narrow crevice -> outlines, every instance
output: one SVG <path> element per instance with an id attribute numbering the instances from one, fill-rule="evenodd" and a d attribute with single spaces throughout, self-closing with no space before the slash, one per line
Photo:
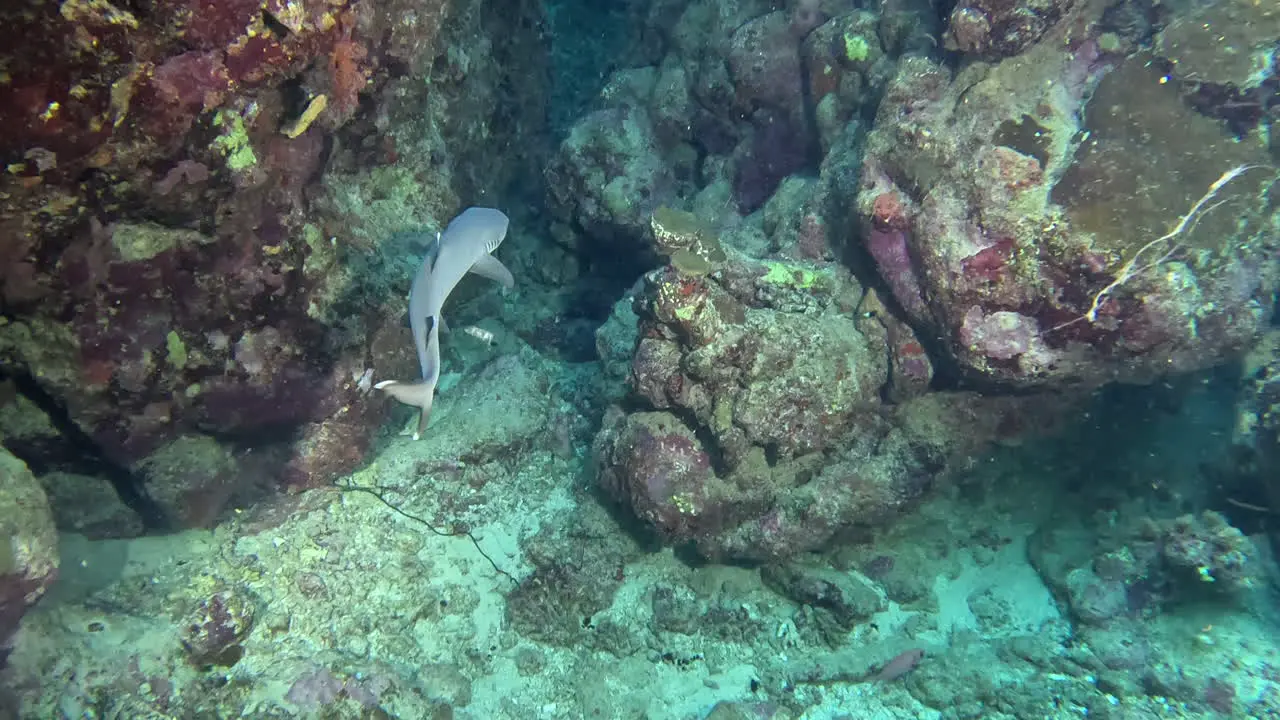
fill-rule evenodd
<path id="1" fill-rule="evenodd" d="M 138 514 L 147 531 L 166 531 L 171 527 L 165 513 L 146 491 L 144 480 L 139 474 L 109 459 L 93 439 L 74 422 L 65 408 L 29 374 L 19 373 L 0 376 L 12 382 L 17 391 L 41 410 L 78 456 L 79 464 L 88 471 L 107 480 L 112 486 L 123 503 Z M 22 458 L 27 463 L 38 466 L 41 461 Z"/>

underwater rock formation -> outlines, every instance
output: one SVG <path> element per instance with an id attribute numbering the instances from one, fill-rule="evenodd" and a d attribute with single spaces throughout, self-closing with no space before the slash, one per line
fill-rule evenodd
<path id="1" fill-rule="evenodd" d="M 10 66 L 3 117 L 5 151 L 26 157 L 5 180 L 6 276 L 2 287 L 10 321 L 0 334 L 5 374 L 23 378 L 76 430 L 65 436 L 64 454 L 89 451 L 118 467 L 144 472 L 152 453 L 186 433 L 267 437 L 335 413 L 351 377 L 330 378 L 324 326 L 308 317 L 303 267 L 309 252 L 301 233 L 306 206 L 302 188 L 323 168 L 324 134 L 348 120 L 375 64 L 355 37 L 371 33 L 374 24 L 343 3 L 231 3 L 165 2 L 139 14 L 90 3 L 69 3 L 59 16 L 36 12 L 11 19 L 24 29 L 20 64 Z M 296 90 L 284 86 L 311 65 L 321 68 Z M 172 508 L 166 520 L 184 526 L 184 511 Z"/>
<path id="2" fill-rule="evenodd" d="M 1267 319 L 1267 297 L 1277 286 L 1271 174 L 1253 167 L 1266 161 L 1265 133 L 1233 124 L 1197 105 L 1197 90 L 1168 71 L 1169 57 L 1135 53 L 1143 31 L 1075 2 L 962 4 L 952 12 L 950 42 L 973 58 L 955 69 L 921 55 L 886 56 L 912 32 L 889 24 L 906 20 L 819 3 L 796 3 L 785 12 L 693 2 L 674 26 L 672 50 L 659 68 L 618 72 L 601 102 L 650 120 L 643 162 L 598 169 L 583 198 L 551 190 L 575 225 L 609 179 L 689 162 L 662 140 L 667 132 L 697 153 L 701 190 L 691 198 L 675 188 L 622 205 L 627 243 L 645 246 L 645 213 L 653 215 L 657 249 L 672 265 L 648 274 L 636 300 L 641 329 L 630 367 L 632 408 L 608 417 L 596 445 L 602 486 L 668 539 L 693 541 L 707 555 L 761 558 L 819 546 L 842 527 L 885 517 L 945 468 L 949 431 L 910 434 L 906 419 L 927 406 L 942 413 L 941 426 L 982 417 L 973 446 L 1025 426 L 1028 401 L 990 395 L 1047 390 L 1062 394 L 1036 408 L 1049 418 L 1081 392 L 1112 381 L 1147 382 L 1163 374 L 1210 368 L 1245 350 Z M 728 261 L 696 262 L 664 236 L 666 221 L 688 210 L 721 235 Z M 862 283 L 818 263 L 840 256 L 843 242 L 856 245 L 852 264 Z M 561 158 L 609 158 L 608 145 L 562 147 Z M 983 387 L 988 397 L 930 391 L 937 372 L 944 383 Z M 870 98 L 881 101 L 869 134 L 858 125 Z M 902 438 L 876 446 L 883 456 L 855 448 L 865 436 Z M 774 510 L 787 517 L 771 526 L 751 523 Z M 858 491 L 837 488 L 834 465 Z M 746 220 L 722 214 L 729 201 Z M 963 23 L 982 16 L 983 33 Z"/>
<path id="3" fill-rule="evenodd" d="M 1280 331 L 1273 329 L 1267 332 L 1242 360 L 1235 405 L 1235 419 L 1232 442 L 1237 451 L 1237 466 L 1229 470 L 1233 476 L 1227 485 L 1239 494 L 1233 501 L 1254 512 L 1267 516 L 1280 506 Z"/>
<path id="4" fill-rule="evenodd" d="M 445 21 L 473 9 L 445 2 L 206 2 L 169 0 L 122 8 L 105 3 L 17 4 L 0 12 L 16 41 L 0 92 L 0 145 L 9 169 L 0 181 L 3 325 L 0 329 L 0 371 L 51 418 L 52 435 L 18 445 L 43 465 L 59 467 L 73 456 L 131 477 L 136 496 L 158 498 L 146 513 L 149 524 L 183 526 L 210 521 L 235 494 L 254 486 L 316 486 L 356 467 L 386 409 L 359 391 L 369 366 L 411 357 L 411 344 L 397 335 L 399 295 L 421 250 L 396 233 L 444 222 L 457 208 L 457 195 L 510 176 L 518 162 L 501 164 L 480 146 L 508 141 L 515 128 L 496 121 L 482 139 L 464 118 L 447 116 L 428 135 L 404 130 L 425 115 L 446 116 L 446 99 L 467 96 L 449 111 L 491 112 L 502 72 L 491 57 L 437 62 L 439 50 L 477 27 Z M 184 475 L 157 471 L 170 461 L 160 455 L 175 442 L 206 442 L 255 444 L 255 458 L 224 450 L 203 456 L 231 459 Z M 386 166 L 362 184 L 350 179 L 353 170 L 375 164 Z M 514 28 L 505 42 L 516 49 L 529 35 Z M 530 28 L 527 17 L 515 12 L 507 20 Z M 11 427 L 5 436 L 21 438 L 26 428 Z M 432 76 L 430 103 L 422 75 Z"/>
<path id="5" fill-rule="evenodd" d="M 671 36 L 667 52 L 656 65 L 617 71 L 610 76 L 592 108 L 575 122 L 544 173 L 549 208 L 561 226 L 556 239 L 592 257 L 652 267 L 657 263 L 648 248 L 648 220 L 661 206 L 681 207 L 698 194 L 709 195 L 702 203 L 720 213 L 746 214 L 761 210 L 783 190 L 786 182 L 817 171 L 823 154 L 845 131 L 846 125 L 872 110 L 878 93 L 891 74 L 893 62 L 879 46 L 876 13 L 845 8 L 838 15 L 810 2 L 798 2 L 786 12 L 760 1 L 732 3 L 704 0 L 688 4 L 669 25 L 652 30 Z M 825 252 L 811 245 L 809 251 L 817 257 Z"/>
<path id="6" fill-rule="evenodd" d="M 1153 52 L 1159 59 L 1161 69 L 1179 82 L 1189 103 L 1200 112 L 1224 120 L 1234 134 L 1245 135 L 1267 121 L 1274 125 L 1280 102 L 1280 78 L 1276 77 L 1273 57 L 1275 38 L 1280 35 L 1280 8 L 1271 3 L 1255 3 L 1248 0 L 1223 0 L 1191 7 L 1174 17 L 1155 35 Z M 1278 146 L 1272 134 L 1272 157 L 1276 156 Z"/>
<path id="7" fill-rule="evenodd" d="M 601 109 L 586 116 L 575 125 L 561 147 L 555 162 L 546 172 L 547 187 L 554 208 L 584 235 L 605 246 L 601 251 L 630 257 L 641 256 L 644 233 L 650 212 L 675 198 L 676 184 L 672 169 L 665 159 L 649 115 L 643 107 Z M 637 82 L 651 86 L 653 78 L 638 77 Z"/>
<path id="8" fill-rule="evenodd" d="M 6 451 L 0 449 L 0 667 L 8 652 L 8 642 L 25 612 L 43 597 L 57 577 L 59 562 L 57 535 L 47 497 L 39 482 L 23 462 Z"/>
<path id="9" fill-rule="evenodd" d="M 594 444 L 600 486 L 669 542 L 693 542 L 701 553 L 711 558 L 760 560 L 784 558 L 821 547 L 842 530 L 885 522 L 923 493 L 951 463 L 995 439 L 1017 436 L 1060 412 L 1060 402 L 1041 398 L 985 398 L 971 393 L 925 393 L 930 368 L 908 327 L 886 324 L 856 281 L 836 266 L 730 260 L 714 276 L 686 274 L 671 266 L 649 273 L 635 301 L 641 328 L 630 363 L 630 384 L 637 411 L 612 410 Z"/>
<path id="10" fill-rule="evenodd" d="M 1059 20 L 1073 8 L 1076 0 L 962 0 L 952 9 L 946 29 L 945 40 L 947 47 L 964 53 L 996 58 L 1016 55 L 1035 43 Z"/>
<path id="11" fill-rule="evenodd" d="M 1223 122 L 1198 112 L 1184 100 L 1185 86 L 1169 80 L 1152 55 L 1108 55 L 1083 18 L 1061 25 L 1038 44 L 995 65 L 973 64 L 954 72 L 923 58 L 905 58 L 888 90 L 869 138 L 858 204 L 864 243 L 898 304 L 920 331 L 937 336 L 964 374 L 976 381 L 1014 388 L 1099 384 L 1112 380 L 1146 382 L 1163 373 L 1191 371 L 1221 363 L 1246 347 L 1271 312 L 1263 299 L 1276 288 L 1275 237 L 1268 218 L 1277 206 L 1270 171 L 1257 169 L 1232 176 L 1235 169 L 1267 163 L 1264 135 L 1254 131 L 1237 138 Z"/>

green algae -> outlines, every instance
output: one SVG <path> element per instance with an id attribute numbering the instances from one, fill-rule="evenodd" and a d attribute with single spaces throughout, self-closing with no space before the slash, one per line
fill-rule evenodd
<path id="1" fill-rule="evenodd" d="M 213 140 L 213 145 L 221 151 L 226 159 L 228 168 L 234 171 L 242 171 L 257 164 L 258 160 L 251 143 L 243 118 L 237 113 L 229 111 L 219 111 L 215 116 L 213 122 L 214 126 L 221 129 L 221 134 Z"/>
<path id="2" fill-rule="evenodd" d="M 170 330 L 166 336 L 166 351 L 169 364 L 174 368 L 179 370 L 185 368 L 189 359 L 187 349 L 184 342 L 176 331 Z"/>
<path id="3" fill-rule="evenodd" d="M 797 265 L 775 261 L 765 262 L 766 272 L 761 278 L 762 281 L 771 284 L 805 290 L 811 289 L 823 279 L 822 273 Z"/>
<path id="4" fill-rule="evenodd" d="M 112 227 L 111 244 L 122 261 L 129 262 L 143 262 L 154 258 L 166 252 L 194 245 L 205 245 L 213 242 L 212 238 L 193 230 L 167 227 L 154 223 L 118 223 Z"/>
<path id="5" fill-rule="evenodd" d="M 847 30 L 842 37 L 844 53 L 846 58 L 852 62 L 861 62 L 866 60 L 870 53 L 870 46 L 866 38 L 859 34 Z"/>

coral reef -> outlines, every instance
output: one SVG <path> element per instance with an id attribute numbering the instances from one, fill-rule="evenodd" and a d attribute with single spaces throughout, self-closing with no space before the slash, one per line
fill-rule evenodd
<path id="1" fill-rule="evenodd" d="M 24 0 L 0 8 L 12 41 L 0 70 L 0 628 L 0 718 L 918 718 L 1279 718 L 1280 387 L 1277 22 L 1276 3 L 1250 0 L 882 0 L 667 0 L 602 3 L 597 0 L 227 0 Z M 474 205 L 501 208 L 513 221 L 500 255 L 517 280 L 506 293 L 464 279 L 445 308 L 433 425 L 417 439 L 396 431 L 414 414 L 369 392 L 378 379 L 420 372 L 404 317 L 408 285 L 448 218 Z"/>
<path id="2" fill-rule="evenodd" d="M 609 77 L 592 110 L 576 120 L 544 175 L 550 208 L 561 225 L 557 238 L 601 262 L 656 263 L 647 247 L 649 219 L 658 208 L 697 212 L 716 231 L 738 219 L 738 214 L 765 211 L 791 178 L 818 173 L 823 153 L 842 137 L 849 122 L 869 112 L 892 69 L 892 61 L 879 46 L 876 14 L 827 3 L 798 2 L 785 11 L 761 2 L 728 4 L 702 0 L 689 5 L 652 31 L 671 35 L 671 44 L 661 59 L 650 66 L 617 71 Z M 809 206 L 809 253 L 820 256 L 821 213 Z"/>
<path id="3" fill-rule="evenodd" d="M 1035 402 L 960 394 L 913 394 L 903 377 L 924 368 L 902 369 L 891 376 L 889 362 L 902 363 L 902 353 L 890 350 L 888 326 L 911 337 L 905 326 L 883 324 L 873 312 L 854 320 L 862 289 L 853 279 L 834 266 L 819 267 L 773 261 L 762 263 L 729 260 L 714 276 L 686 275 L 671 266 L 648 274 L 636 302 L 641 322 L 629 373 L 632 394 L 645 410 L 608 414 L 595 446 L 600 485 L 668 541 L 693 543 L 708 557 L 750 559 L 785 558 L 817 548 L 848 527 L 886 522 L 930 486 L 949 462 L 991 440 L 1025 431 L 1039 411 L 1051 416 L 1058 403 Z M 895 387 L 903 404 L 889 406 L 882 398 Z"/>
<path id="4" fill-rule="evenodd" d="M 24 15 L 24 64 L 9 66 L 5 92 L 33 101 L 5 103 L 8 149 L 40 147 L 44 161 L 19 166 L 9 177 L 4 216 L 20 234 L 22 246 L 9 248 L 40 306 L 10 293 L 5 303 L 14 310 L 2 341 L 6 374 L 34 378 L 39 390 L 65 409 L 80 438 L 116 467 L 146 476 L 151 454 L 186 433 L 211 432 L 223 438 L 281 430 L 326 413 L 324 398 L 336 392 L 315 371 L 329 353 L 320 352 L 324 330 L 291 310 L 306 291 L 294 269 L 304 255 L 291 241 L 305 208 L 301 187 L 321 169 L 322 141 L 314 135 L 289 138 L 274 134 L 289 112 L 282 86 L 352 33 L 355 17 L 344 4 L 163 3 L 139 15 L 103 4 L 71 3 L 60 16 Z M 244 362 L 249 337 L 263 332 L 273 337 L 272 356 Z M 187 526 L 186 511 L 169 507 L 164 522 Z M 57 48 L 71 52 L 55 60 L 39 54 Z M 48 117 L 39 120 L 38 95 Z"/>
<path id="5" fill-rule="evenodd" d="M 5 273 L 0 285 L 6 320 L 0 331 L 0 370 L 56 418 L 54 443 L 14 446 L 27 460 L 57 467 L 61 457 L 80 454 L 109 469 L 115 484 L 151 527 L 208 525 L 232 500 L 247 501 L 278 489 L 326 484 L 361 463 L 386 410 L 357 387 L 374 360 L 388 364 L 411 358 L 411 345 L 402 338 L 375 355 L 370 349 L 403 312 L 396 301 L 422 248 L 407 246 L 396 232 L 440 225 L 459 207 L 456 193 L 521 173 L 518 160 L 498 167 L 478 146 L 514 134 L 514 127 L 496 127 L 484 138 L 445 112 L 445 99 L 467 97 L 451 110 L 493 108 L 502 69 L 491 60 L 465 71 L 433 60 L 442 47 L 483 29 L 444 20 L 467 9 L 440 2 L 407 2 L 382 6 L 342 2 L 203 2 L 168 0 L 137 8 L 87 2 L 64 3 L 60 13 L 17 6 L 0 11 L 19 42 L 0 88 L 0 146 L 10 170 L 2 177 Z M 187 459 L 212 462 L 184 474 L 169 472 L 168 448 L 183 442 L 224 445 Z M 353 186 L 345 177 L 375 162 L 385 165 L 381 187 Z M 406 197 L 411 211 L 367 202 L 367 194 L 388 191 Z M 403 129 L 425 115 L 442 120 L 429 136 Z M 432 103 L 409 67 L 432 76 Z M 518 48 L 529 32 L 514 30 L 507 39 Z M 257 446 L 253 458 L 234 450 L 246 442 Z M 448 159 L 439 154 L 446 138 L 452 141 Z M 354 260 L 374 249 L 377 261 Z"/>
<path id="6" fill-rule="evenodd" d="M 1076 617 L 1088 625 L 1104 626 L 1116 620 L 1129 621 L 1151 616 L 1172 606 L 1203 601 L 1208 595 L 1236 599 L 1263 585 L 1257 551 L 1252 542 L 1217 513 L 1207 511 L 1198 516 L 1187 515 L 1166 519 L 1147 518 L 1095 540 L 1079 530 L 1063 530 L 1057 535 L 1045 535 L 1033 543 L 1033 559 L 1065 598 Z M 1091 546 L 1092 559 L 1083 566 L 1071 568 L 1081 542 Z"/>
<path id="7" fill-rule="evenodd" d="M 676 195 L 676 178 L 671 167 L 663 158 L 650 118 L 642 109 L 629 107 L 599 110 L 576 123 L 561 147 L 555 163 L 546 170 L 547 186 L 553 205 L 564 218 L 585 234 L 607 244 L 609 253 L 633 257 L 643 252 L 645 232 L 651 213 L 659 207 L 670 203 Z"/>
<path id="8" fill-rule="evenodd" d="M 955 73 L 924 59 L 905 58 L 879 110 L 876 128 L 870 133 L 858 203 L 865 242 L 895 300 L 918 328 L 941 338 L 948 356 L 971 378 L 1008 387 L 1095 385 L 1116 379 L 1141 382 L 1170 371 L 1187 371 L 1213 366 L 1245 348 L 1268 316 L 1261 298 L 1275 288 L 1274 235 L 1267 229 L 1276 201 L 1265 169 L 1234 176 L 1233 169 L 1265 163 L 1266 149 L 1256 132 L 1237 139 L 1225 123 L 1197 112 L 1184 101 L 1185 85 L 1167 81 L 1148 56 L 1108 57 L 1088 33 L 1092 17 L 1084 7 L 1035 46 L 994 66 L 974 65 Z"/>

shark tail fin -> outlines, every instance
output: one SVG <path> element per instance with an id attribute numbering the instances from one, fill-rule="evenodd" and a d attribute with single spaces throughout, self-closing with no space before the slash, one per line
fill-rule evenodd
<path id="1" fill-rule="evenodd" d="M 435 381 L 425 381 L 414 383 L 405 383 L 389 380 L 377 383 L 374 387 L 384 392 L 404 404 L 420 408 L 420 412 L 417 427 L 413 435 L 413 440 L 418 440 L 425 431 L 429 420 L 433 404 L 435 385 Z"/>

